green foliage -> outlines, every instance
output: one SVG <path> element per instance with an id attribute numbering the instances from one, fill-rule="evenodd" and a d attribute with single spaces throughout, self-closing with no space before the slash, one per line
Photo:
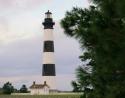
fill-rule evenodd
<path id="1" fill-rule="evenodd" d="M 22 87 L 20 89 L 20 93 L 28 93 L 28 89 L 27 89 L 26 85 L 22 85 Z"/>
<path id="2" fill-rule="evenodd" d="M 8 82 L 4 84 L 2 90 L 3 90 L 3 94 L 9 94 L 13 93 L 14 89 L 14 88 L 11 83 Z"/>
<path id="3" fill-rule="evenodd" d="M 75 82 L 77 81 L 72 81 L 71 84 L 73 88 L 73 92 L 80 92 L 79 85 Z"/>
<path id="4" fill-rule="evenodd" d="M 92 66 L 90 65 L 92 62 L 92 60 L 87 60 L 89 59 L 85 60 L 85 58 L 90 58 L 90 55 L 89 57 L 88 52 L 85 52 L 84 55 L 80 56 L 80 58 L 82 61 L 86 61 L 86 63 L 84 62 L 81 67 L 80 65 L 76 70 L 76 73 L 77 81 L 73 81 L 74 85 L 71 86 L 74 88 L 75 91 L 76 87 L 79 92 L 84 92 L 84 97 L 88 94 L 93 90 L 93 88 L 91 84 L 93 84 L 91 82 L 92 76 L 91 78 L 92 74 Z"/>
<path id="5" fill-rule="evenodd" d="M 65 17 L 61 22 L 62 27 L 63 27 L 66 35 L 76 38 L 80 43 L 81 47 L 85 52 L 84 53 L 80 58 L 83 62 L 88 61 L 88 63 L 84 64 L 82 64 L 80 68 L 77 69 L 77 83 L 81 85 L 83 88 L 83 92 L 84 90 L 85 97 L 92 98 L 90 97 L 97 98 L 121 98 L 125 97 L 125 88 L 122 86 L 125 85 L 125 59 L 124 61 L 125 55 L 125 9 L 124 11 L 125 4 L 125 0 L 91 0 L 95 5 L 96 6 L 91 6 L 87 9 L 77 8 L 73 8 L 73 10 L 69 12 L 67 12 Z M 86 93 L 88 87 L 94 89 L 89 92 Z M 90 72 L 86 71 L 86 66 L 89 66 L 90 70 Z"/>
<path id="6" fill-rule="evenodd" d="M 106 14 L 111 15 L 111 18 L 113 14 L 114 17 L 114 15 L 120 17 L 120 18 L 124 18 L 125 14 L 125 9 L 124 11 L 125 4 L 125 0 L 119 0 L 121 1 L 117 0 L 90 0 L 93 1 L 101 10 L 101 12 L 102 10 L 104 14 Z"/>

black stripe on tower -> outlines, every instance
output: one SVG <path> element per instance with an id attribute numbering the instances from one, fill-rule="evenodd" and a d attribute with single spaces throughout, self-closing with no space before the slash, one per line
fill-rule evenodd
<path id="1" fill-rule="evenodd" d="M 42 67 L 43 72 L 42 70 L 42 76 L 55 76 L 56 75 L 55 70 L 55 64 L 43 64 L 43 69 Z"/>
<path id="2" fill-rule="evenodd" d="M 53 18 L 45 18 L 44 23 L 43 21 L 44 29 L 53 29 L 53 25 L 55 25 L 55 24 L 52 19 Z"/>
<path id="3" fill-rule="evenodd" d="M 54 42 L 52 41 L 44 41 L 44 47 L 43 51 L 46 52 L 54 52 Z"/>

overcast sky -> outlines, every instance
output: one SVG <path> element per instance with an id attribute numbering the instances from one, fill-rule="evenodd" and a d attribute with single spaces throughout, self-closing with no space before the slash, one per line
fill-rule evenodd
<path id="1" fill-rule="evenodd" d="M 0 85 L 1 87 L 4 83 L 8 81 L 12 82 L 15 87 L 20 88 L 21 84 L 26 84 L 27 86 L 31 85 L 34 80 L 38 83 L 42 83 L 42 75 L 41 77 L 42 71 L 42 58 L 43 52 L 42 54 L 43 44 L 43 27 L 41 23 L 43 22 L 44 18 L 44 13 L 49 10 L 53 13 L 53 20 L 55 21 L 56 25 L 54 26 L 55 50 L 55 59 L 57 78 L 56 76 L 57 84 L 57 88 L 63 90 L 72 90 L 72 88 L 70 84 L 71 80 L 75 80 L 75 70 L 78 66 L 80 64 L 80 60 L 78 58 L 81 52 L 79 47 L 80 47 L 78 43 L 75 39 L 67 37 L 63 32 L 63 29 L 61 28 L 59 23 L 61 19 L 65 16 L 65 12 L 71 10 L 73 6 L 74 7 L 78 6 L 83 8 L 88 7 L 89 3 L 87 1 L 89 0 L 0 0 Z"/>

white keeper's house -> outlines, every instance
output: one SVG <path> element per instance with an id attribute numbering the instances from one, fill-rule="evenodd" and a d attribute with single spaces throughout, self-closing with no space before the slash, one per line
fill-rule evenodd
<path id="1" fill-rule="evenodd" d="M 31 95 L 36 95 L 45 94 L 49 94 L 50 87 L 46 84 L 46 82 L 43 83 L 45 84 L 37 84 L 36 85 L 35 80 L 32 85 L 30 87 Z"/>

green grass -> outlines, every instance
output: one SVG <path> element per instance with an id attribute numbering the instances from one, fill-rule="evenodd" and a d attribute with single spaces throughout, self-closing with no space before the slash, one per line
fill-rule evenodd
<path id="1" fill-rule="evenodd" d="M 70 95 L 72 94 L 68 95 L 0 95 L 0 98 L 80 98 L 80 94 L 76 94 Z"/>

